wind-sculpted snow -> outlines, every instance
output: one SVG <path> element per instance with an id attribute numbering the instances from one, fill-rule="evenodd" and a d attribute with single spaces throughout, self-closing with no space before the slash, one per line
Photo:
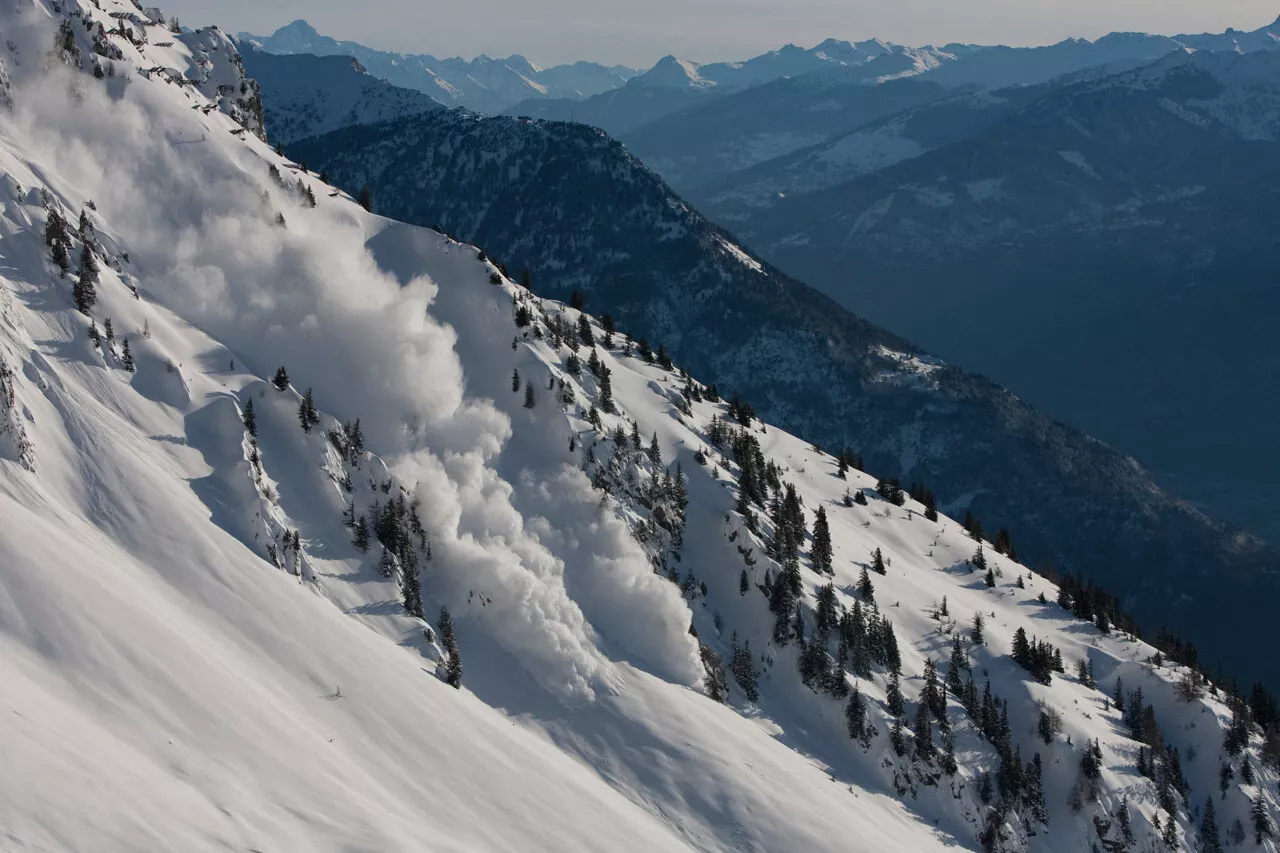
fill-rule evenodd
<path id="1" fill-rule="evenodd" d="M 1122 630 L 1075 618 L 1052 582 L 991 551 L 983 583 L 969 533 L 912 500 L 884 501 L 870 476 L 720 399 L 712 389 L 578 309 L 534 297 L 477 249 L 435 232 L 373 216 L 255 138 L 212 94 L 160 72 L 194 63 L 225 40 L 209 30 L 172 42 L 121 0 L 36 11 L 87 18 L 98 58 L 116 52 L 114 75 L 93 76 L 98 59 L 22 74 L 0 128 L 0 413 L 32 443 L 34 465 L 7 444 L 0 456 L 0 752 L 0 825 L 14 850 L 353 851 L 938 851 L 988 846 L 1009 853 L 1076 853 L 1097 836 L 1112 850 L 1149 849 L 1161 832 L 1193 850 L 1193 805 L 1212 795 L 1228 830 L 1256 808 L 1274 814 L 1275 737 L 1247 724 L 1229 756 L 1219 752 L 1227 711 L 1219 691 Z M 945 770 L 893 719 L 890 641 L 909 701 L 951 728 L 956 764 Z M 886 386 L 932 382 L 945 368 L 877 336 L 870 381 Z M 981 673 L 1004 702 L 962 702 L 954 688 L 932 712 L 917 687 L 951 646 L 947 676 Z M 1067 664 L 1034 680 L 1007 652 L 1021 631 L 1054 643 Z M 1117 713 L 1096 677 L 1138 687 L 1163 730 Z M 726 237 L 714 245 L 719 269 L 761 276 L 768 270 Z M 1005 771 L 1035 754 L 1047 799 L 1037 807 Z M 1186 755 L 1186 784 L 1175 793 L 1138 773 L 1147 747 L 1148 773 Z M 1109 762 L 1080 803 L 1079 759 L 1090 739 Z M 852 738 L 837 684 L 860 689 L 869 730 Z M 855 654 L 831 656 L 822 612 L 851 636 Z M 966 641 L 960 621 L 989 613 L 983 642 Z M 1254 775 L 1217 789 L 1219 759 Z M 47 43 L 48 30 L 9 46 L 7 60 Z M 855 577 L 883 549 L 874 594 Z M 1041 707 L 1061 716 L 1061 733 L 1037 734 Z M 818 530 L 829 521 L 830 565 L 819 565 Z M 855 626 L 875 625 L 876 659 Z M 1112 821 L 1129 815 L 1136 849 Z M 1000 772 L 999 804 L 981 791 Z M 773 612 L 792 593 L 781 634 Z"/>

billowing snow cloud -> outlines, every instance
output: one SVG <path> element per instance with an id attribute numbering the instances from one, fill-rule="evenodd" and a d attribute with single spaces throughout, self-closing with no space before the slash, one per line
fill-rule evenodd
<path id="1" fill-rule="evenodd" d="M 510 437 L 511 421 L 488 401 L 466 399 L 455 333 L 427 313 L 437 285 L 424 276 L 404 285 L 380 270 L 365 247 L 364 224 L 347 205 L 304 209 L 297 194 L 275 185 L 262 158 L 236 137 L 206 133 L 195 112 L 188 127 L 176 126 L 158 99 L 172 93 L 136 84 L 108 104 L 103 90 L 66 74 L 19 92 L 13 134 L 26 134 L 25 148 L 46 153 L 49 172 L 92 195 L 110 236 L 126 243 L 143 296 L 166 305 L 233 349 L 244 363 L 264 377 L 284 363 L 296 388 L 314 387 L 318 406 L 341 419 L 361 418 L 370 448 L 386 456 L 406 483 L 417 483 L 437 557 L 430 593 L 463 610 L 470 591 L 482 587 L 493 603 L 472 611 L 502 645 L 553 689 L 581 697 L 610 682 L 611 666 L 588 619 L 607 620 L 614 644 L 627 657 L 688 684 L 697 680 L 696 649 L 685 634 L 689 612 L 676 593 L 652 573 L 643 554 L 617 520 L 583 521 L 599 500 L 581 475 L 561 482 L 573 510 L 561 520 L 548 510 L 531 522 L 512 503 L 513 488 L 486 465 Z M 68 196 L 66 205 L 77 210 L 86 199 Z M 570 554 L 571 579 L 560 553 Z"/>

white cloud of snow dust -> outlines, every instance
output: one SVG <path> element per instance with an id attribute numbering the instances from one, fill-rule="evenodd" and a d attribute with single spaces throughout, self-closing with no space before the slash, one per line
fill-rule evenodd
<path id="1" fill-rule="evenodd" d="M 93 198 L 109 233 L 127 246 L 144 297 L 158 301 L 232 348 L 255 373 L 268 377 L 282 363 L 298 388 L 314 387 L 320 409 L 342 419 L 360 418 L 371 449 L 387 457 L 404 481 L 419 483 L 423 512 L 436 552 L 430 592 L 457 611 L 473 613 L 496 639 L 551 689 L 584 698 L 613 680 L 587 617 L 624 621 L 626 634 L 645 638 L 628 651 L 688 683 L 694 680 L 692 645 L 684 633 L 689 614 L 677 595 L 650 586 L 660 583 L 620 522 L 575 531 L 580 560 L 597 565 L 598 576 L 575 570 L 569 586 L 579 588 L 587 616 L 566 587 L 565 564 L 552 549 L 564 536 L 544 520 L 531 525 L 512 504 L 512 487 L 485 464 L 510 438 L 510 420 L 489 402 L 465 398 L 455 332 L 426 313 L 437 286 L 422 276 L 404 286 L 379 269 L 366 249 L 363 225 L 350 209 L 326 205 L 311 211 L 269 181 L 266 164 L 252 149 L 229 135 L 204 134 L 195 113 L 188 127 L 175 127 L 157 101 L 173 93 L 149 85 L 131 84 L 117 101 L 78 79 L 80 104 L 72 108 L 70 72 L 19 90 L 11 134 L 26 134 L 26 150 L 44 152 L 47 168 Z M 482 588 L 493 601 L 484 608 L 465 609 L 470 590 Z M 585 479 L 572 490 L 572 501 L 594 500 Z M 278 210 L 288 221 L 284 228 L 273 221 Z M 656 639 L 673 631 L 677 641 Z M 66 199 L 74 210 L 84 199 Z"/>

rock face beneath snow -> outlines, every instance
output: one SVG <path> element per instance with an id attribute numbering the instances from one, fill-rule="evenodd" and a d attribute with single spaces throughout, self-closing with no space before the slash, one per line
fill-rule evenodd
<path id="1" fill-rule="evenodd" d="M 1228 649 L 1219 632 L 1202 630 L 1182 601 L 1208 603 L 1223 619 L 1229 607 L 1259 617 L 1237 621 L 1265 649 L 1264 615 L 1276 592 L 1277 553 L 1214 522 L 1157 488 L 1147 473 L 1126 456 L 1043 415 L 994 383 L 917 355 L 913 347 L 736 248 L 733 238 L 693 211 L 619 144 L 589 127 L 444 112 L 381 126 L 348 129 L 295 146 L 290 153 L 316 167 L 326 167 L 336 182 L 351 190 L 369 185 L 380 213 L 457 234 L 505 261 L 516 279 L 528 267 L 535 291 L 563 298 L 576 288 L 587 292 L 591 310 L 614 315 L 621 328 L 664 344 L 686 369 L 746 398 L 764 418 L 827 447 L 855 447 L 877 473 L 926 482 L 947 506 L 972 509 L 990 528 L 1009 526 L 1030 563 L 1084 572 L 1130 602 L 1144 624 L 1178 626 L 1212 658 Z M 1241 665 L 1271 677 L 1280 676 L 1276 663 L 1260 654 Z"/>

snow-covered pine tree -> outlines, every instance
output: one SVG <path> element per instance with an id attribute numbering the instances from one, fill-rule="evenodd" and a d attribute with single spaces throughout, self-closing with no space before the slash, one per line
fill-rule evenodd
<path id="1" fill-rule="evenodd" d="M 820 506 L 817 510 L 814 526 L 813 539 L 810 555 L 814 571 L 829 575 L 833 574 L 833 551 L 828 521 L 825 508 Z"/>
<path id="2" fill-rule="evenodd" d="M 290 382 L 288 374 L 284 366 L 280 366 L 275 373 L 272 382 L 273 386 L 279 391 L 285 391 L 289 386 Z"/>
<path id="3" fill-rule="evenodd" d="M 99 278 L 99 271 L 96 259 L 90 242 L 85 242 L 82 247 L 76 283 L 73 289 L 73 295 L 77 310 L 84 314 L 88 315 L 97 301 L 96 288 Z"/>
<path id="4" fill-rule="evenodd" d="M 860 741 L 866 739 L 867 731 L 866 704 L 856 681 L 846 706 L 845 712 L 847 731 L 852 739 Z"/>
<path id="5" fill-rule="evenodd" d="M 730 670 L 747 700 L 754 703 L 759 698 L 757 677 L 755 671 L 749 641 L 739 645 L 737 633 L 733 632 L 731 643 L 731 653 Z"/>
<path id="6" fill-rule="evenodd" d="M 1260 791 L 1252 800 L 1250 815 L 1255 837 L 1255 845 L 1261 845 L 1264 839 L 1269 839 L 1273 837 L 1274 831 L 1267 810 L 1264 795 Z"/>
<path id="7" fill-rule="evenodd" d="M 438 633 L 445 652 L 448 656 L 447 667 L 447 683 L 456 688 L 460 688 L 463 675 L 463 666 L 451 616 L 447 608 L 442 606 L 437 623 Z"/>
<path id="8" fill-rule="evenodd" d="M 242 418 L 245 429 L 251 437 L 256 439 L 258 435 L 258 431 L 256 419 L 256 415 L 252 398 L 247 400 L 243 413 Z"/>
<path id="9" fill-rule="evenodd" d="M 1212 796 L 1208 796 L 1202 812 L 1199 834 L 1203 853 L 1222 853 L 1222 847 L 1220 834 L 1216 820 L 1216 810 Z"/>
<path id="10" fill-rule="evenodd" d="M 366 553 L 370 546 L 370 531 L 365 516 L 361 515 L 355 522 L 353 529 L 352 543 L 354 547 L 362 553 Z"/>

